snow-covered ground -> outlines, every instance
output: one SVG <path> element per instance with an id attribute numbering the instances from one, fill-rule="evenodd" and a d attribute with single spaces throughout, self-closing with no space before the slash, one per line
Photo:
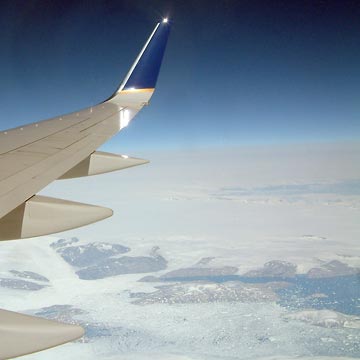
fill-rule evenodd
<path id="1" fill-rule="evenodd" d="M 343 356 L 360 357 L 359 329 L 319 326 L 321 313 L 298 314 L 276 303 L 273 290 L 267 290 L 265 302 L 243 301 L 244 288 L 185 284 L 171 290 L 185 292 L 180 296 L 202 292 L 198 302 L 168 304 L 152 301 L 150 305 L 136 304 L 133 294 L 156 292 L 159 283 L 137 281 L 146 276 L 156 277 L 181 269 L 192 269 L 204 260 L 212 270 L 227 267 L 237 268 L 237 274 L 270 271 L 264 264 L 277 260 L 292 264 L 298 274 L 306 274 L 311 268 L 324 269 L 334 275 L 327 267 L 336 263 L 336 269 L 360 268 L 360 144 L 325 144 L 317 145 L 204 150 L 181 153 L 129 154 L 152 159 L 150 165 L 86 179 L 56 182 L 43 191 L 46 195 L 107 206 L 116 211 L 113 217 L 101 223 L 55 236 L 0 243 L 0 278 L 18 279 L 29 274 L 8 271 L 32 271 L 49 279 L 49 283 L 21 278 L 45 286 L 37 291 L 1 287 L 0 307 L 16 311 L 27 311 L 46 316 L 52 311 L 44 309 L 55 305 L 70 305 L 75 309 L 70 319 L 88 325 L 89 333 L 84 343 L 73 343 L 26 358 L 31 359 L 139 359 L 152 358 L 182 360 L 213 359 L 324 359 L 319 356 Z M 95 241 L 99 251 L 106 252 L 115 244 L 125 246 L 112 254 L 111 267 L 119 275 L 111 276 L 104 271 L 104 263 L 99 264 L 93 259 L 101 255 L 92 248 Z M 49 245 L 64 237 L 78 237 L 80 248 L 62 252 Z M 102 271 L 97 280 L 81 280 L 76 273 L 90 265 L 93 271 Z M 211 301 L 214 289 L 226 295 L 234 291 L 232 301 Z M 90 254 L 88 259 L 73 260 L 80 253 Z M 212 293 L 204 297 L 205 288 Z M 324 294 L 314 294 L 320 299 Z"/>

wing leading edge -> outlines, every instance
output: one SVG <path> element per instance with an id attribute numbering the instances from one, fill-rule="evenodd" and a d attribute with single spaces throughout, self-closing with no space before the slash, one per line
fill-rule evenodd
<path id="1" fill-rule="evenodd" d="M 97 153 L 96 149 L 129 124 L 134 117 L 149 101 L 154 92 L 170 29 L 169 23 L 164 21 L 157 24 L 118 90 L 108 99 L 102 103 L 73 113 L 17 128 L 0 132 L 0 240 L 7 240 L 39 236 L 78 227 L 111 216 L 112 212 L 101 207 L 89 207 L 89 205 L 79 204 L 74 212 L 74 203 L 55 199 L 41 197 L 36 194 L 54 180 L 80 176 L 87 176 L 112 171 L 145 163 L 148 161 L 111 154 Z M 59 216 L 52 227 L 50 216 L 49 207 Z M 71 222 L 69 217 L 71 212 Z"/>

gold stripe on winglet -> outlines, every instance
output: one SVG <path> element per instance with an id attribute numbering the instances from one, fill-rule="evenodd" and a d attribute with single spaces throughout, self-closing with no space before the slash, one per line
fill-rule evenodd
<path id="1" fill-rule="evenodd" d="M 153 88 L 146 88 L 144 89 L 132 89 L 122 90 L 118 93 L 124 93 L 122 94 L 131 93 L 150 93 L 154 92 L 155 89 Z"/>

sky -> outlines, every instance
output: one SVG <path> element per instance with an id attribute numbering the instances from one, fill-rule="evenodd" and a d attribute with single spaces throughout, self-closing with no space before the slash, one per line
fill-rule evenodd
<path id="1" fill-rule="evenodd" d="M 353 0 L 196 0 L 192 1 L 86 0 L 5 0 L 0 2 L 0 107 L 0 130 L 52 117 L 96 104 L 109 97 L 118 87 L 157 22 L 164 17 L 171 19 L 172 29 L 155 93 L 149 107 L 142 110 L 126 129 L 104 145 L 102 149 L 150 159 L 151 164 L 95 177 L 53 182 L 43 190 L 42 195 L 108 207 L 114 210 L 112 218 L 48 238 L 3 243 L 1 249 L 3 261 L 0 265 L 1 275 L 11 269 L 35 271 L 50 277 L 52 286 L 41 292 L 16 296 L 10 291 L 1 297 L 1 307 L 15 311 L 57 304 L 75 304 L 88 309 L 95 320 L 106 325 L 116 323 L 119 329 L 130 329 L 130 341 L 145 347 L 164 329 L 164 348 L 186 353 L 199 338 L 210 339 L 201 350 L 209 354 L 213 349 L 224 356 L 243 343 L 248 352 L 262 351 L 257 334 L 251 341 L 234 342 L 225 347 L 219 347 L 219 335 L 237 334 L 232 325 L 242 326 L 245 317 L 252 328 L 255 318 L 264 330 L 261 315 L 274 324 L 263 305 L 246 311 L 234 322 L 226 313 L 237 313 L 235 307 L 207 311 L 206 307 L 196 308 L 196 316 L 207 313 L 211 322 L 197 321 L 203 328 L 214 330 L 214 337 L 203 336 L 196 326 L 191 328 L 170 307 L 167 313 L 145 309 L 143 313 L 124 306 L 134 291 L 147 292 L 154 290 L 151 284 L 138 282 L 136 276 L 106 279 L 99 283 L 79 281 L 72 270 L 57 261 L 49 268 L 48 263 L 59 257 L 48 245 L 56 238 L 79 237 L 83 243 L 102 241 L 132 247 L 131 256 L 148 256 L 153 246 L 160 246 L 160 252 L 169 262 L 169 270 L 192 267 L 202 258 L 214 258 L 213 266 L 238 266 L 242 273 L 262 266 L 266 261 L 279 259 L 296 263 L 303 274 L 312 267 L 335 259 L 358 266 L 359 250 L 360 82 L 360 2 Z M 288 344 L 297 355 L 312 353 L 303 335 L 320 344 L 320 353 L 338 344 L 325 343 L 308 328 L 302 330 L 296 325 L 296 333 L 282 350 L 276 341 L 272 343 L 274 353 L 286 354 Z M 65 347 L 59 348 L 61 358 L 82 358 L 87 348 L 96 359 L 109 349 L 109 345 L 90 343 L 70 345 L 81 348 L 81 354 Z M 143 340 L 132 329 L 155 325 Z M 117 332 L 112 350 L 119 357 Z M 289 334 L 280 327 L 275 331 L 289 339 Z M 173 327 L 162 326 L 170 319 L 175 319 Z M 156 314 L 155 321 L 148 321 L 146 314 Z M 230 330 L 223 329 L 229 318 Z M 325 329 L 326 340 L 331 332 Z"/>
<path id="2" fill-rule="evenodd" d="M 187 1 L 143 1 L 133 0 L 79 1 L 9 0 L 0 3 L 0 41 L 2 50 L 0 60 L 0 104 L 1 108 L 0 129 L 5 129 L 77 110 L 100 102 L 112 94 L 124 77 L 156 23 L 165 15 L 172 20 L 172 30 L 155 93 L 150 106 L 142 111 L 130 126 L 105 146 L 104 150 L 180 149 L 222 147 L 245 145 L 359 141 L 360 136 L 360 5 L 358 1 L 339 0 L 283 1 L 234 0 L 212 1 L 201 0 Z"/>

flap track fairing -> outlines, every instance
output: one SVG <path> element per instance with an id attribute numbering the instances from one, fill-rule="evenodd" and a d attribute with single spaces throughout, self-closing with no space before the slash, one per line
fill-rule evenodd
<path id="1" fill-rule="evenodd" d="M 48 197 L 36 195 L 31 198 L 0 219 L 0 240 L 10 240 L 28 238 L 56 233 L 90 224 L 104 219 L 113 215 L 112 210 L 107 208 Z"/>
<path id="2" fill-rule="evenodd" d="M 71 169 L 58 179 L 68 179 L 89 176 L 106 173 L 144 164 L 150 162 L 147 160 L 137 158 L 133 158 L 125 155 L 120 155 L 104 152 L 96 151 L 84 160 Z"/>

